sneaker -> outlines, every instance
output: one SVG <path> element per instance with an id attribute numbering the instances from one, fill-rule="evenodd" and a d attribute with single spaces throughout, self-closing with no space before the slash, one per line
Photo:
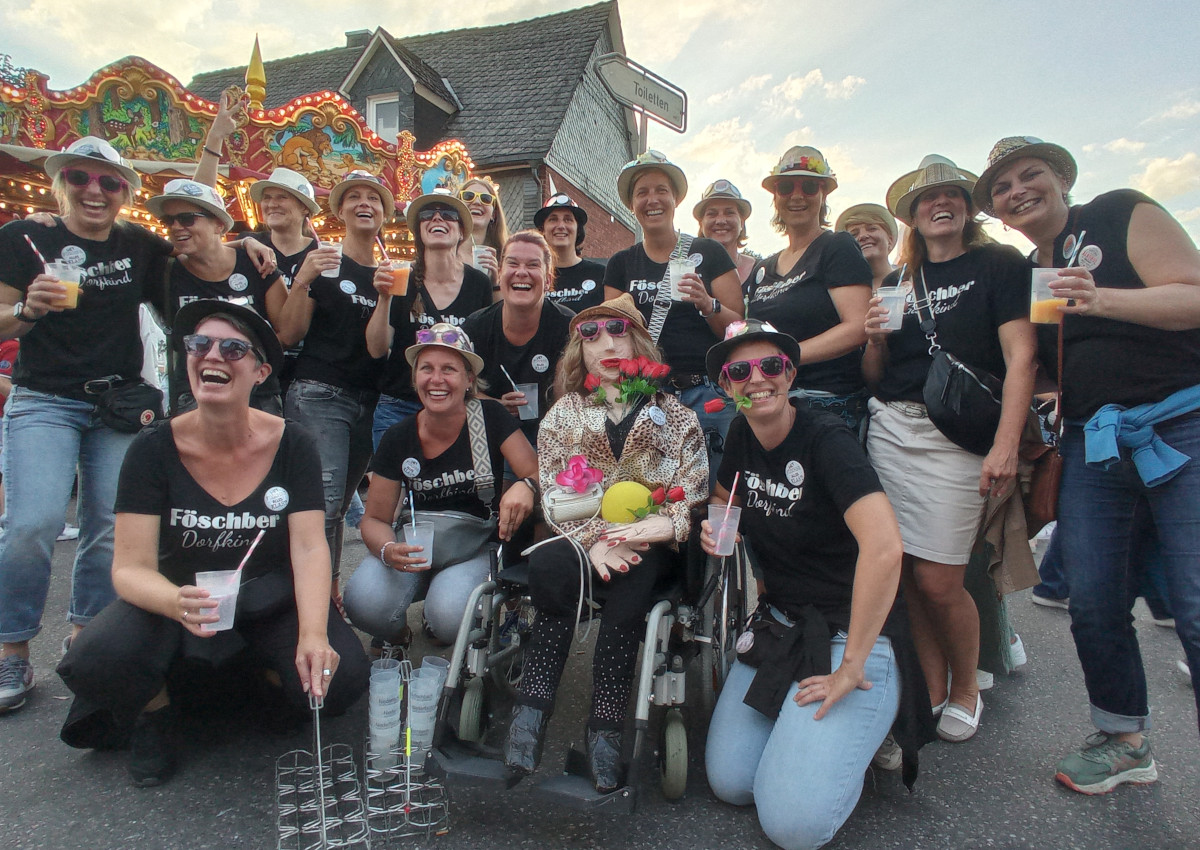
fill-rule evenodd
<path id="1" fill-rule="evenodd" d="M 1191 673 L 1189 665 L 1187 661 L 1183 659 L 1178 659 L 1176 663 L 1176 668 L 1182 676 L 1185 682 L 1189 684 L 1191 683 Z"/>
<path id="2" fill-rule="evenodd" d="M 881 769 L 891 771 L 899 769 L 902 764 L 902 750 L 889 732 L 872 759 L 872 765 Z"/>
<path id="3" fill-rule="evenodd" d="M 169 734 L 170 708 L 165 708 L 152 712 L 140 714 L 135 722 L 130 741 L 130 759 L 128 768 L 133 784 L 139 787 L 153 787 L 162 784 L 173 774 L 176 766 L 175 754 L 170 745 Z"/>
<path id="4" fill-rule="evenodd" d="M 1011 666 L 1015 669 L 1024 666 L 1027 662 L 1027 654 L 1023 642 L 1018 634 L 1014 632 L 1009 651 L 1010 655 Z"/>
<path id="5" fill-rule="evenodd" d="M 79 536 L 81 530 L 77 527 L 69 524 L 65 524 L 62 530 L 56 538 L 56 541 L 61 542 L 76 540 Z"/>
<path id="6" fill-rule="evenodd" d="M 24 705 L 27 693 L 34 687 L 34 676 L 32 664 L 26 659 L 14 654 L 0 659 L 0 713 L 17 709 Z"/>
<path id="7" fill-rule="evenodd" d="M 980 691 L 989 690 L 994 687 L 994 676 L 991 672 L 981 669 L 977 669 L 976 672 L 977 685 Z"/>
<path id="8" fill-rule="evenodd" d="M 1148 784 L 1157 781 L 1157 772 L 1148 737 L 1144 736 L 1142 745 L 1136 748 L 1104 733 L 1096 733 L 1087 739 L 1085 748 L 1062 759 L 1057 766 L 1055 779 L 1077 792 L 1092 795 L 1108 793 L 1121 783 Z"/>
<path id="9" fill-rule="evenodd" d="M 1045 607 L 1067 610 L 1068 608 L 1069 599 L 1045 596 L 1041 596 L 1035 592 L 1031 594 L 1031 600 L 1034 604 Z"/>

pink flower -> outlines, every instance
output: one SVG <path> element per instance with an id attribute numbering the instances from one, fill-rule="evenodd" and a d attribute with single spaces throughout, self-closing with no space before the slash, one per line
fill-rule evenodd
<path id="1" fill-rule="evenodd" d="M 572 488 L 578 493 L 584 493 L 592 484 L 601 482 L 604 474 L 598 469 L 589 467 L 587 459 L 584 455 L 576 455 L 571 457 L 565 470 L 557 474 L 555 480 L 558 485 Z"/>

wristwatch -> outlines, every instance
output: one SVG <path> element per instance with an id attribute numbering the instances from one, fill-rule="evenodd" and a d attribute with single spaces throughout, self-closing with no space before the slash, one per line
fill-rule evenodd
<path id="1" fill-rule="evenodd" d="M 720 301 L 715 296 L 712 300 L 712 308 L 710 313 L 706 315 L 701 312 L 701 317 L 706 319 L 718 313 L 723 309 Z"/>
<path id="2" fill-rule="evenodd" d="M 39 321 L 42 317 L 37 317 L 29 318 L 24 315 L 25 302 L 19 301 L 14 304 L 13 312 L 13 316 L 20 321 L 29 324 Z"/>

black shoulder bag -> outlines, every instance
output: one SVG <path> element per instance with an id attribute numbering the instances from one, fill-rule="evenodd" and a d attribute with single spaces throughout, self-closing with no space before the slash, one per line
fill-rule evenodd
<path id="1" fill-rule="evenodd" d="M 932 305 L 927 293 L 922 267 L 917 274 L 920 289 L 916 294 L 916 304 L 921 330 L 929 341 L 929 352 L 933 359 L 923 389 L 923 396 L 929 418 L 947 439 L 969 452 L 984 456 L 990 451 L 1001 416 L 1002 382 L 987 371 L 970 366 L 954 355 L 942 349 L 937 340 Z"/>

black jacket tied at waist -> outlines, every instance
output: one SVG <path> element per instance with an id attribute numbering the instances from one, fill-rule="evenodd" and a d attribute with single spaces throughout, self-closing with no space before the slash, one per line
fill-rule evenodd
<path id="1" fill-rule="evenodd" d="M 830 639 L 829 626 L 820 611 L 810 604 L 799 610 L 792 626 L 778 620 L 764 601 L 754 616 L 749 629 L 755 640 L 747 651 L 738 655 L 739 660 L 758 670 L 744 698 L 744 703 L 772 720 L 776 719 L 792 684 L 814 675 L 831 674 Z"/>

